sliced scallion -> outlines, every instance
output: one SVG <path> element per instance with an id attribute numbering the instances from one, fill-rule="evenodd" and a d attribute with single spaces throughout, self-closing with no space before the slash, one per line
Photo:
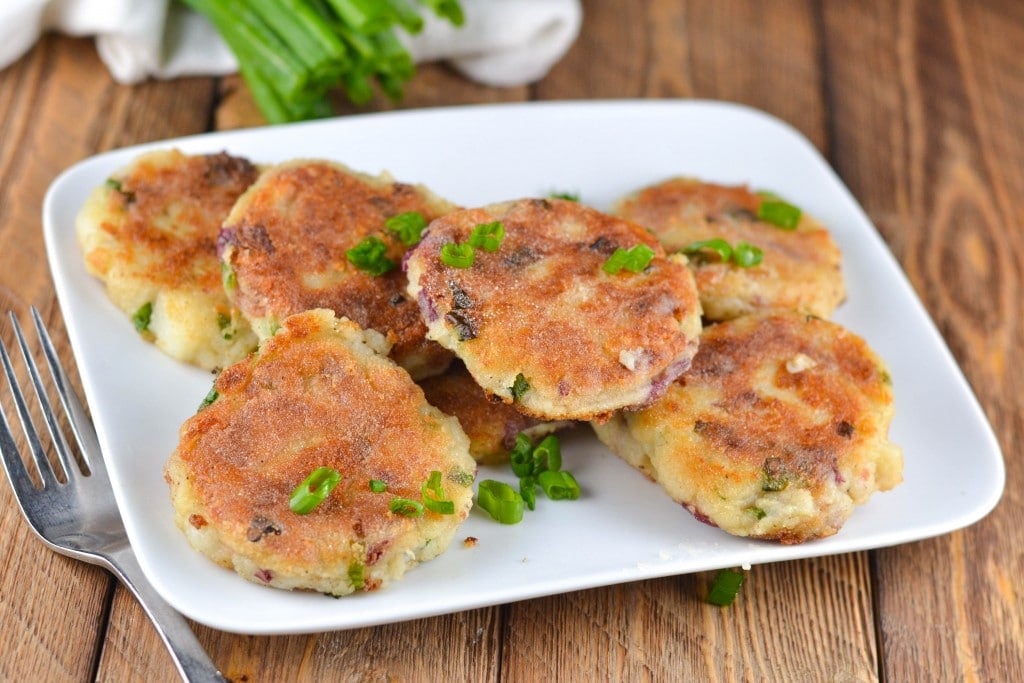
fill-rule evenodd
<path id="1" fill-rule="evenodd" d="M 395 215 L 389 218 L 385 221 L 385 227 L 389 230 L 396 233 L 400 240 L 407 246 L 412 246 L 418 243 L 421 239 L 423 230 L 427 227 L 427 222 L 422 213 L 415 211 L 411 211 Z"/>
<path id="2" fill-rule="evenodd" d="M 356 246 L 345 251 L 347 260 L 357 268 L 374 276 L 380 276 L 394 269 L 397 264 L 386 256 L 387 246 L 379 237 L 369 236 L 359 242 Z"/>
<path id="3" fill-rule="evenodd" d="M 707 596 L 707 602 L 717 606 L 728 606 L 732 604 L 737 596 L 744 579 L 743 572 L 735 569 L 722 569 L 717 572 Z"/>
<path id="4" fill-rule="evenodd" d="M 152 302 L 146 302 L 134 313 L 131 319 L 134 326 L 138 332 L 144 332 L 148 330 L 151 320 L 153 308 Z"/>
<path id="5" fill-rule="evenodd" d="M 406 498 L 400 497 L 394 497 L 389 504 L 389 510 L 393 513 L 408 517 L 421 517 L 424 513 L 424 506 L 420 502 Z"/>
<path id="6" fill-rule="evenodd" d="M 488 252 L 496 252 L 504 238 L 505 234 L 505 230 L 503 224 L 499 221 L 495 221 L 490 223 L 482 223 L 475 226 L 468 240 L 468 244 L 472 247 L 482 249 Z"/>
<path id="7" fill-rule="evenodd" d="M 746 269 L 760 264 L 763 260 L 763 250 L 756 246 L 742 241 L 737 243 L 733 249 L 732 260 L 735 264 Z"/>
<path id="8" fill-rule="evenodd" d="M 772 224 L 782 229 L 791 230 L 796 228 L 800 220 L 802 213 L 801 209 L 783 200 L 774 194 L 766 192 L 759 193 L 762 200 L 758 207 L 757 214 L 758 219 Z"/>
<path id="9" fill-rule="evenodd" d="M 530 387 L 529 383 L 523 374 L 519 373 L 515 378 L 513 384 L 510 388 L 510 392 L 514 401 L 520 400 L 525 393 Z"/>
<path id="10" fill-rule="evenodd" d="M 505 483 L 490 479 L 479 482 L 477 501 L 478 505 L 497 521 L 504 524 L 516 524 L 522 520 L 524 508 L 524 500 L 520 493 Z"/>
<path id="11" fill-rule="evenodd" d="M 468 268 L 473 265 L 474 259 L 474 254 L 472 246 L 467 243 L 460 244 L 456 243 L 448 243 L 442 246 L 440 253 L 441 261 L 446 265 L 457 268 Z"/>
<path id="12" fill-rule="evenodd" d="M 552 500 L 577 500 L 580 496 L 580 487 L 572 474 L 566 471 L 549 471 L 540 472 L 537 476 L 537 481 L 548 498 Z"/>
<path id="13" fill-rule="evenodd" d="M 374 493 L 384 493 L 387 489 L 387 485 L 384 481 L 375 479 L 371 479 L 369 482 L 369 490 Z"/>
<path id="14" fill-rule="evenodd" d="M 318 467 L 293 490 L 289 502 L 290 509 L 297 514 L 307 514 L 317 507 L 341 481 L 341 473 L 334 469 L 329 467 Z"/>
<path id="15" fill-rule="evenodd" d="M 601 267 L 607 274 L 616 274 L 624 269 L 636 274 L 642 271 L 649 265 L 655 254 L 654 250 L 644 244 L 638 244 L 627 250 L 621 247 L 617 248 Z"/>

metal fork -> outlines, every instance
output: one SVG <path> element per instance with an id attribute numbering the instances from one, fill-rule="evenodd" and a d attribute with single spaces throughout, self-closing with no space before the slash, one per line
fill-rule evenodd
<path id="1" fill-rule="evenodd" d="M 45 544 L 58 553 L 104 567 L 113 573 L 138 599 L 169 651 L 180 674 L 185 681 L 225 681 L 205 652 L 184 618 L 161 598 L 145 577 L 130 546 L 107 473 L 94 427 L 82 404 L 71 387 L 38 311 L 33 307 L 31 311 L 37 335 L 60 401 L 88 472 L 81 470 L 60 425 L 25 337 L 13 312 L 9 316 L 65 480 L 59 480 L 47 457 L 47 451 L 31 419 L 24 392 L 19 385 L 8 350 L 0 339 L 0 359 L 9 382 L 14 403 L 43 487 L 35 486 L 18 451 L 8 419 L 0 405 L 0 455 L 17 500 L 29 525 Z"/>

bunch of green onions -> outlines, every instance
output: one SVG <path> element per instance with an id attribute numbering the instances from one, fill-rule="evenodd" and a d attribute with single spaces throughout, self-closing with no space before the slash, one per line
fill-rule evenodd
<path id="1" fill-rule="evenodd" d="M 354 104 L 366 104 L 373 96 L 375 82 L 388 97 L 396 100 L 402 98 L 404 86 L 416 72 L 412 59 L 395 35 L 398 28 L 412 34 L 420 33 L 424 24 L 420 8 L 412 4 L 412 0 L 183 0 L 186 4 L 207 17 L 235 55 L 242 75 L 263 115 L 271 124 L 329 116 L 333 112 L 327 94 L 338 86 Z M 417 0 L 420 4 L 458 27 L 462 25 L 464 16 L 458 0 Z"/>

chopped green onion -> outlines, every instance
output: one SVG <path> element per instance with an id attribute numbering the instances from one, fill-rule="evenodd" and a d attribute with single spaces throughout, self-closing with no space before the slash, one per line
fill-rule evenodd
<path id="1" fill-rule="evenodd" d="M 577 500 L 580 496 L 580 487 L 572 474 L 566 471 L 542 471 L 537 476 L 537 481 L 549 499 L 554 500 Z"/>
<path id="2" fill-rule="evenodd" d="M 442 475 L 440 471 L 435 470 L 430 473 L 427 481 L 421 488 L 421 493 L 423 504 L 427 509 L 439 514 L 455 514 L 454 502 L 446 498 L 441 482 Z"/>
<path id="3" fill-rule="evenodd" d="M 762 468 L 762 490 L 766 492 L 777 492 L 786 489 L 789 483 L 789 478 L 787 474 L 783 469 L 779 458 L 771 457 L 766 460 Z"/>
<path id="4" fill-rule="evenodd" d="M 728 606 L 732 604 L 737 596 L 744 579 L 743 571 L 731 569 L 722 569 L 717 572 L 710 590 L 707 597 L 707 602 L 717 606 Z"/>
<path id="5" fill-rule="evenodd" d="M 771 193 L 763 192 L 759 193 L 762 199 L 757 211 L 757 218 L 786 230 L 792 230 L 796 228 L 800 220 L 802 213 L 801 209 L 783 200 Z"/>
<path id="6" fill-rule="evenodd" d="M 347 571 L 347 575 L 354 590 L 359 590 L 363 588 L 365 584 L 364 572 L 365 568 L 363 564 L 355 561 L 354 563 L 350 564 Z"/>
<path id="7" fill-rule="evenodd" d="M 528 476 L 533 473 L 534 463 L 532 453 L 532 444 L 528 438 L 524 434 L 518 433 L 515 444 L 509 455 L 510 463 L 512 469 L 515 474 L 520 477 Z"/>
<path id="8" fill-rule="evenodd" d="M 125 201 L 129 203 L 134 202 L 136 197 L 135 193 L 124 189 L 122 181 L 112 177 L 106 180 L 105 185 L 116 192 L 122 195 Z"/>
<path id="9" fill-rule="evenodd" d="M 214 385 L 209 391 L 199 406 L 197 412 L 204 409 L 216 401 L 219 397 L 219 393 Z"/>
<path id="10" fill-rule="evenodd" d="M 440 255 L 442 262 L 452 267 L 459 268 L 469 268 L 474 263 L 474 254 L 472 246 L 468 244 L 447 243 L 441 248 Z"/>
<path id="11" fill-rule="evenodd" d="M 515 377 L 513 385 L 509 388 L 514 401 L 520 400 L 530 386 L 524 375 L 520 373 Z"/>
<path id="12" fill-rule="evenodd" d="M 341 481 L 341 474 L 335 469 L 328 467 L 320 467 L 315 470 L 293 490 L 289 502 L 290 509 L 297 514 L 307 514 L 320 504 Z"/>
<path id="13" fill-rule="evenodd" d="M 222 331 L 226 329 L 230 325 L 231 321 L 231 317 L 223 313 L 217 313 L 217 320 L 218 328 Z"/>
<path id="14" fill-rule="evenodd" d="M 480 482 L 478 489 L 477 504 L 493 518 L 503 524 L 516 524 L 522 520 L 524 508 L 524 501 L 520 493 L 505 483 L 489 479 Z"/>
<path id="15" fill-rule="evenodd" d="M 537 481 L 534 476 L 525 476 L 520 478 L 520 487 L 519 491 L 527 508 L 532 511 L 536 508 L 536 491 Z"/>
<path id="16" fill-rule="evenodd" d="M 225 290 L 232 290 L 237 287 L 237 278 L 230 264 L 226 262 L 221 262 L 222 283 Z"/>
<path id="17" fill-rule="evenodd" d="M 637 274 L 642 271 L 649 265 L 655 254 L 654 250 L 644 244 L 639 244 L 627 250 L 620 247 L 609 257 L 602 267 L 607 274 L 616 274 L 624 269 Z"/>
<path id="18" fill-rule="evenodd" d="M 538 474 L 545 471 L 556 471 L 560 470 L 562 461 L 560 449 L 560 443 L 559 439 L 556 435 L 552 434 L 547 436 L 533 449 L 532 458 L 534 465 L 534 473 Z"/>
<path id="19" fill-rule="evenodd" d="M 763 262 L 763 251 L 757 246 L 741 241 L 736 244 L 733 250 L 732 261 L 737 265 L 744 268 L 753 267 Z"/>
<path id="20" fill-rule="evenodd" d="M 389 510 L 393 513 L 408 517 L 421 517 L 424 513 L 424 505 L 417 501 L 400 497 L 394 497 L 389 504 Z"/>
<path id="21" fill-rule="evenodd" d="M 580 194 L 577 192 L 570 192 L 552 191 L 548 196 L 549 198 L 567 200 L 565 201 L 580 202 Z"/>
<path id="22" fill-rule="evenodd" d="M 381 480 L 371 479 L 369 482 L 369 490 L 374 493 L 384 493 L 387 489 L 387 483 Z"/>
<path id="23" fill-rule="evenodd" d="M 495 221 L 490 223 L 482 223 L 475 226 L 468 240 L 468 244 L 473 247 L 482 249 L 488 252 L 494 252 L 498 250 L 505 235 L 505 230 L 503 224 L 499 221 Z"/>
<path id="24" fill-rule="evenodd" d="M 345 251 L 347 260 L 359 269 L 364 271 L 374 276 L 380 276 L 396 268 L 396 263 L 386 257 L 387 245 L 380 239 L 374 236 L 367 236 L 354 247 Z"/>
<path id="25" fill-rule="evenodd" d="M 153 308 L 152 302 L 146 302 L 134 313 L 131 319 L 135 329 L 139 332 L 144 332 L 148 330 L 151 320 Z"/>
<path id="26" fill-rule="evenodd" d="M 727 241 L 721 238 L 710 238 L 712 239 L 701 240 L 693 242 L 685 246 L 681 250 L 684 254 L 691 255 L 697 254 L 704 250 L 709 250 L 717 253 L 722 262 L 726 262 L 730 260 L 734 251 Z"/>
<path id="27" fill-rule="evenodd" d="M 408 246 L 412 246 L 418 243 L 421 239 L 423 230 L 427 227 L 427 222 L 422 213 L 415 211 L 410 211 L 392 216 L 385 221 L 385 227 L 389 230 L 395 232 L 403 243 Z"/>

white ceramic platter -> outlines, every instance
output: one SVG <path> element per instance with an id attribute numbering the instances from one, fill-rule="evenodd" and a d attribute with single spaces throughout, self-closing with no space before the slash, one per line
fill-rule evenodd
<path id="1" fill-rule="evenodd" d="M 374 625 L 645 578 L 861 550 L 914 541 L 970 525 L 992 510 L 1002 492 L 1005 475 L 999 446 L 963 376 L 891 254 L 855 200 L 811 144 L 789 126 L 758 111 L 730 104 L 696 101 L 617 101 L 464 107 L 354 116 L 305 124 L 202 135 L 114 151 L 85 160 L 63 173 L 51 186 L 44 205 L 44 232 L 57 292 L 131 542 L 147 575 L 168 601 L 187 616 L 218 629 L 251 634 L 310 632 Z M 905 449 L 905 482 L 895 490 L 872 497 L 835 537 L 795 547 L 735 538 L 698 522 L 654 485 L 606 450 L 584 425 L 564 439 L 565 466 L 579 479 L 585 495 L 577 502 L 538 501 L 538 509 L 517 526 L 503 526 L 474 510 L 445 555 L 411 570 L 403 580 L 380 592 L 334 599 L 317 594 L 285 592 L 252 584 L 193 551 L 175 526 L 162 466 L 175 446 L 179 427 L 210 389 L 210 374 L 177 363 L 140 339 L 128 320 L 108 302 L 100 283 L 85 272 L 74 232 L 74 218 L 90 191 L 144 150 L 172 145 L 190 153 L 225 151 L 264 163 L 299 157 L 329 158 L 370 173 L 388 170 L 399 180 L 424 183 L 445 197 L 466 206 L 557 191 L 579 192 L 585 202 L 603 209 L 624 193 L 680 173 L 776 191 L 829 225 L 842 250 L 849 297 L 835 319 L 861 335 L 890 365 L 897 401 L 891 438 Z M 508 470 L 482 467 L 479 478 L 514 479 Z M 479 540 L 472 548 L 460 542 L 469 535 Z"/>

